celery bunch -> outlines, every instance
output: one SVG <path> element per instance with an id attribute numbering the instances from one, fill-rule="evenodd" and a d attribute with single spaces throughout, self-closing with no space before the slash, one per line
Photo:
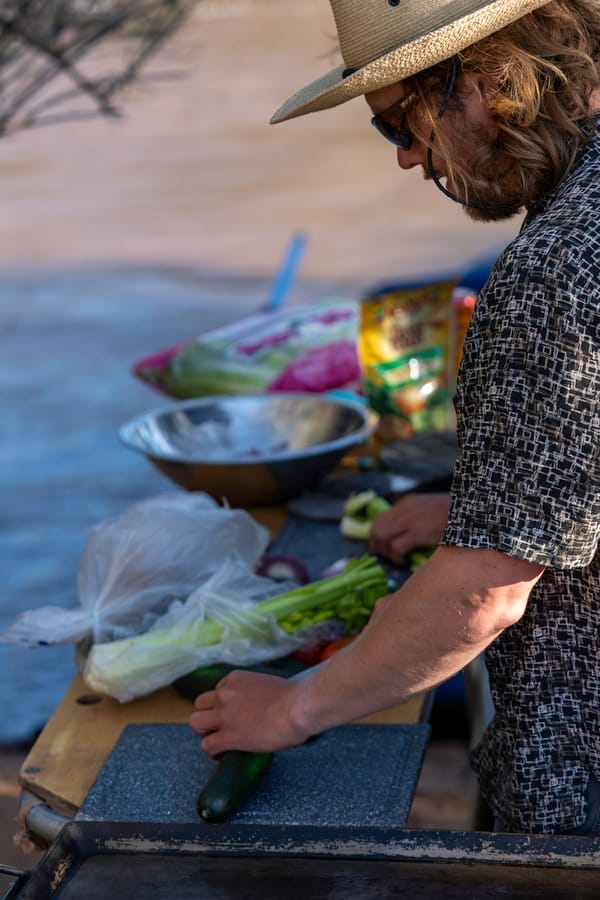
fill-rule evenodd
<path id="1" fill-rule="evenodd" d="M 88 656 L 83 678 L 90 688 L 108 694 L 124 701 L 172 683 L 175 679 L 199 666 L 221 661 L 242 665 L 247 663 L 247 658 L 238 662 L 231 658 L 231 646 L 225 654 L 223 642 L 244 645 L 245 651 L 254 653 L 256 661 L 281 656 L 281 637 L 328 620 L 342 620 L 350 633 L 360 630 L 366 623 L 377 600 L 389 592 L 386 572 L 373 556 L 367 555 L 358 560 L 350 560 L 343 573 L 311 583 L 257 603 L 251 608 L 244 607 L 236 614 L 217 622 L 214 618 L 204 618 L 196 607 L 188 601 L 183 606 L 181 615 L 174 627 L 161 627 L 160 619 L 150 631 L 137 636 L 93 645 Z"/>
<path id="2" fill-rule="evenodd" d="M 340 620 L 345 623 L 347 631 L 351 633 L 361 630 L 366 624 L 377 600 L 388 592 L 388 581 L 384 570 L 374 557 L 367 555 L 358 560 L 350 559 L 342 573 L 301 587 L 257 604 L 263 614 L 275 616 L 280 628 L 290 634 L 302 628 L 310 627 L 327 620 Z"/>

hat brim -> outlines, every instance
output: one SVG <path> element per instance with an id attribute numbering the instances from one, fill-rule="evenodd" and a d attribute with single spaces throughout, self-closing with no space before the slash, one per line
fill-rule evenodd
<path id="1" fill-rule="evenodd" d="M 296 117 L 336 106 L 356 97 L 404 80 L 452 56 L 550 1 L 546 0 L 497 0 L 482 8 L 381 56 L 344 78 L 345 65 L 340 65 L 313 81 L 289 98 L 273 115 L 270 122 L 276 124 Z"/>

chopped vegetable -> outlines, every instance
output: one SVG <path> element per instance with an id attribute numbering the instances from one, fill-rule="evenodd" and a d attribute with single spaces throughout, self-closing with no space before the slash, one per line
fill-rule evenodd
<path id="1" fill-rule="evenodd" d="M 348 564 L 349 558 L 345 557 L 337 560 L 326 567 L 320 574 L 320 578 L 325 578 L 340 574 L 342 573 Z"/>
<path id="2" fill-rule="evenodd" d="M 355 639 L 356 635 L 349 635 L 327 643 L 321 653 L 319 661 L 323 661 L 335 655 L 337 652 L 345 647 Z"/>
<path id="3" fill-rule="evenodd" d="M 352 539 L 366 541 L 369 536 L 372 523 L 376 517 L 390 507 L 389 501 L 378 495 L 372 490 L 367 490 L 353 495 L 346 501 L 340 526 L 341 532 L 344 536 Z"/>
<path id="4" fill-rule="evenodd" d="M 293 652 L 292 657 L 305 667 L 311 667 L 317 664 L 321 659 L 321 653 L 328 642 L 321 641 L 304 647 L 304 646 Z"/>
<path id="5" fill-rule="evenodd" d="M 92 645 L 84 673 L 87 686 L 120 698 L 130 699 L 128 683 L 133 676 L 138 682 L 144 673 L 171 666 L 184 652 L 218 644 L 224 638 L 254 638 L 258 630 L 267 642 L 273 631 L 273 620 L 288 635 L 328 620 L 341 620 L 349 633 L 359 631 L 367 622 L 377 600 L 389 592 L 386 572 L 373 556 L 366 555 L 359 559 L 350 561 L 342 574 L 312 583 L 259 602 L 251 609 L 241 609 L 239 617 L 227 624 L 210 619 L 195 619 L 191 614 L 189 627 L 174 629 L 156 627 L 145 633 L 134 637 Z"/>
<path id="6" fill-rule="evenodd" d="M 287 555 L 271 555 L 263 557 L 256 569 L 257 574 L 268 577 L 275 581 L 295 581 L 300 584 L 304 584 L 308 583 L 310 579 L 309 574 L 303 562 L 299 559 L 295 557 Z"/>

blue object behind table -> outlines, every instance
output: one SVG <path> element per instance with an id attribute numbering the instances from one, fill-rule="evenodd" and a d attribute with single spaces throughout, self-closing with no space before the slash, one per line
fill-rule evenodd
<path id="1" fill-rule="evenodd" d="M 460 282 L 461 286 L 469 288 L 479 293 L 489 276 L 490 272 L 498 258 L 500 250 L 486 255 L 473 262 L 471 266 L 464 271 L 460 278 Z"/>
<path id="2" fill-rule="evenodd" d="M 275 312 L 285 305 L 296 277 L 297 272 L 306 250 L 307 238 L 300 233 L 292 236 L 286 250 L 278 272 L 274 280 L 265 308 L 267 312 Z"/>

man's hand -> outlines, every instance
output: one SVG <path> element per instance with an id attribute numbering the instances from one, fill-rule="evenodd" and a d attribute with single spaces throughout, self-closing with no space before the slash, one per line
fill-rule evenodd
<path id="1" fill-rule="evenodd" d="M 450 501 L 449 493 L 426 493 L 422 494 L 408 494 L 400 498 L 386 511 L 377 516 L 371 526 L 368 550 L 398 563 L 404 562 L 407 554 L 418 547 L 436 546 L 442 537 L 448 516 Z"/>
<path id="2" fill-rule="evenodd" d="M 311 734 L 303 732 L 294 720 L 294 703 L 303 686 L 277 677 L 248 672 L 234 671 L 221 680 L 215 690 L 200 694 L 195 700 L 195 710 L 189 718 L 190 727 L 202 737 L 201 747 L 211 757 L 232 749 L 256 752 L 270 752 L 303 743 Z"/>

